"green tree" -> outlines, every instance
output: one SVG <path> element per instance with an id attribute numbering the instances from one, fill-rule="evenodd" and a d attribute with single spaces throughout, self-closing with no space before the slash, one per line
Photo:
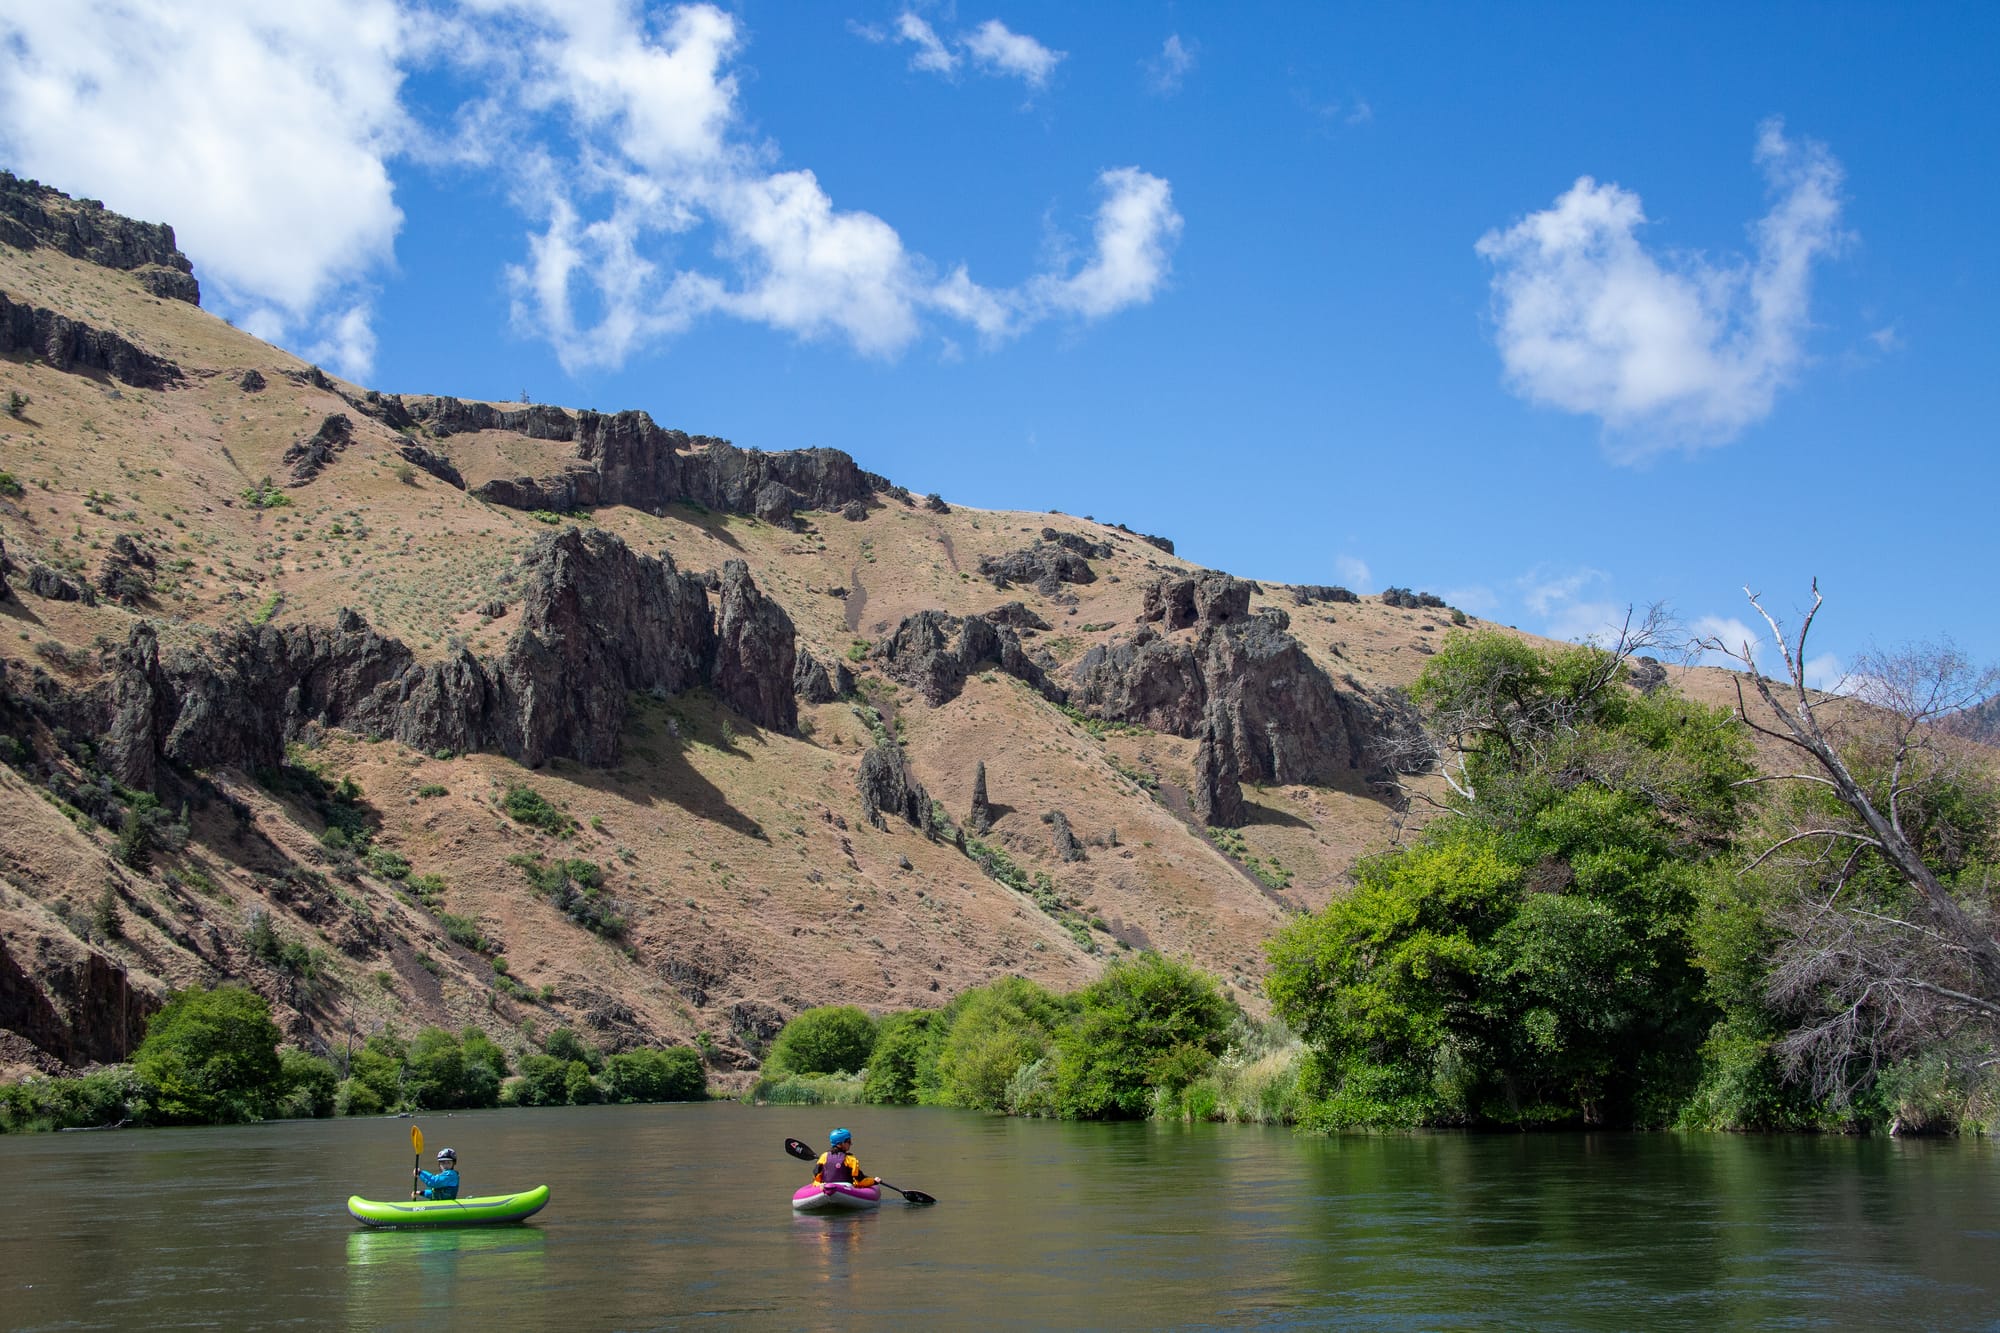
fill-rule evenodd
<path id="1" fill-rule="evenodd" d="M 287 1118 L 324 1118 L 335 1114 L 339 1079 L 331 1063 L 323 1058 L 297 1049 L 287 1048 L 280 1053 L 282 1092 L 277 1114 Z"/>
<path id="2" fill-rule="evenodd" d="M 929 1103 L 980 1109 L 1025 1109 L 1021 1097 L 1008 1095 L 1018 1074 L 1050 1056 L 1055 1034 L 1069 1019 L 1065 1002 L 1025 978 L 1005 977 L 962 994 L 949 1008 L 950 1026 L 937 1055 L 934 1087 L 920 1087 L 920 1099 Z"/>
<path id="3" fill-rule="evenodd" d="M 132 1059 L 135 1070 L 153 1090 L 158 1116 L 167 1123 L 233 1123 L 259 1119 L 269 1114 L 282 1087 L 282 1066 L 276 1049 L 281 1034 L 271 1019 L 268 1002 L 240 986 L 223 986 L 212 990 L 192 989 L 178 993 L 149 1021 L 147 1036 Z"/>
<path id="4" fill-rule="evenodd" d="M 524 1056 L 520 1063 L 520 1079 L 504 1091 L 503 1100 L 524 1106 L 564 1105 L 568 1103 L 567 1077 L 569 1064 L 545 1053 Z"/>
<path id="5" fill-rule="evenodd" d="M 1191 967 L 1149 952 L 1137 958 L 1113 963 L 1101 978 L 1075 995 L 1076 1017 L 1057 1033 L 1056 1101 L 1060 1114 L 1067 1118 L 1138 1118 L 1151 1113 L 1155 1089 L 1174 1094 L 1208 1069 L 1223 1048 L 1233 1013 L 1211 979 Z"/>
<path id="6" fill-rule="evenodd" d="M 581 1062 L 593 1073 L 601 1066 L 603 1057 L 597 1049 L 586 1042 L 568 1027 L 559 1027 L 551 1032 L 544 1045 L 545 1053 L 563 1062 Z"/>
<path id="7" fill-rule="evenodd" d="M 876 1024 L 861 1010 L 851 1006 L 824 1006 L 803 1011 L 787 1024 L 776 1037 L 765 1062 L 768 1075 L 854 1073 L 866 1068 L 876 1041 Z"/>
<path id="8" fill-rule="evenodd" d="M 664 1049 L 648 1049 L 616 1054 L 607 1059 L 604 1075 L 605 1089 L 610 1100 L 625 1103 L 699 1100 L 707 1095 L 706 1076 L 699 1053 L 691 1048 L 672 1047 Z"/>
<path id="9" fill-rule="evenodd" d="M 935 1081 L 935 1066 L 948 1026 L 942 1013 L 932 1010 L 912 1010 L 893 1014 L 880 1022 L 863 1089 L 864 1100 L 870 1103 L 910 1104 L 918 1101 L 920 1085 Z"/>
<path id="10" fill-rule="evenodd" d="M 406 1100 L 404 1085 L 408 1046 L 390 1032 L 373 1034 L 349 1062 L 349 1077 L 342 1083 L 338 1096 L 340 1113 L 355 1115 L 376 1114 L 404 1108 Z"/>
<path id="11" fill-rule="evenodd" d="M 1585 646 L 1538 653 L 1499 633 L 1452 635 L 1411 692 L 1457 795 L 1411 847 L 1359 865 L 1354 892 L 1288 927 L 1271 943 L 1273 1007 L 1313 1049 L 1325 1124 L 1667 1123 L 1697 1080 L 1702 1042 L 1714 1017 L 1692 957 L 1690 930 L 1704 864 L 1729 847 L 1748 770 L 1746 744 L 1726 713 L 1691 703 L 1665 688 L 1646 695 L 1627 687 L 1621 653 Z"/>

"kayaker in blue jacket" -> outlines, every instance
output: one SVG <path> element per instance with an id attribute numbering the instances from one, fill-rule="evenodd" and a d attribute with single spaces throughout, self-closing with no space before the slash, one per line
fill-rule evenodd
<path id="1" fill-rule="evenodd" d="M 818 1157 L 813 1176 L 815 1183 L 828 1184 L 840 1183 L 866 1187 L 874 1185 L 874 1180 L 863 1173 L 852 1153 L 853 1137 L 850 1131 L 844 1128 L 836 1128 L 829 1136 L 829 1150 Z"/>
<path id="2" fill-rule="evenodd" d="M 439 1169 L 436 1173 L 419 1170 L 413 1171 L 413 1180 L 422 1182 L 421 1192 L 413 1191 L 412 1197 L 439 1200 L 451 1200 L 457 1197 L 460 1179 L 456 1166 L 456 1152 L 448 1147 L 440 1150 L 436 1156 Z"/>

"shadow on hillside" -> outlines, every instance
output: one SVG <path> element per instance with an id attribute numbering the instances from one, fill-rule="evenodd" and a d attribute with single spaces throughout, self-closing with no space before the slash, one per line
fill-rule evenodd
<path id="1" fill-rule="evenodd" d="M 1244 815 L 1243 826 L 1267 826 L 1306 829 L 1310 829 L 1314 826 L 1308 821 L 1281 809 L 1259 803 L 1246 797 L 1243 806 Z"/>

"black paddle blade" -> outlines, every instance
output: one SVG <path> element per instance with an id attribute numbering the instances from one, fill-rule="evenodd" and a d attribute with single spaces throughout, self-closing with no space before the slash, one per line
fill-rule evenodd
<path id="1" fill-rule="evenodd" d="M 878 1179 L 877 1183 L 900 1194 L 908 1203 L 916 1205 L 926 1205 L 935 1204 L 939 1201 L 933 1196 L 925 1192 L 917 1190 L 905 1190 Z"/>
<path id="2" fill-rule="evenodd" d="M 817 1161 L 818 1154 L 805 1144 L 797 1139 L 787 1138 L 784 1143 L 785 1151 L 790 1155 L 801 1160 L 810 1161 Z"/>

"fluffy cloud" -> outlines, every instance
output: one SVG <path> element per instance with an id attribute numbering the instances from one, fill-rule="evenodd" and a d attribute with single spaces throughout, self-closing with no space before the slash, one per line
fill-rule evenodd
<path id="1" fill-rule="evenodd" d="M 298 332 L 324 346 L 343 373 L 366 374 L 374 346 L 357 286 L 389 260 L 401 219 L 386 162 L 406 131 L 399 95 L 408 40 L 406 17 L 392 0 L 330 0 L 310 5 L 270 5 L 251 0 L 136 5 L 107 0 L 73 0 L 63 4 L 10 5 L 0 16 L 0 150 L 16 169 L 91 195 L 130 215 L 173 222 L 181 246 L 197 263 L 210 305 L 282 340 Z"/>
<path id="2" fill-rule="evenodd" d="M 1169 35 L 1158 55 L 1144 62 L 1148 83 L 1154 93 L 1163 96 L 1170 96 L 1181 91 L 1186 75 L 1196 66 L 1196 52 L 1193 46 L 1183 43 L 1178 33 Z"/>
<path id="3" fill-rule="evenodd" d="M 1607 643 L 1615 639 L 1623 628 L 1631 608 L 1626 604 L 1604 598 L 1611 577 L 1604 571 L 1588 567 L 1560 573 L 1539 567 L 1516 581 L 1517 590 L 1528 612 L 1539 622 L 1538 632 L 1555 639 Z"/>
<path id="4" fill-rule="evenodd" d="M 1655 256 L 1637 235 L 1646 218 L 1638 194 L 1584 176 L 1550 208 L 1483 236 L 1475 247 L 1493 266 L 1492 291 L 1499 349 L 1510 388 L 1532 401 L 1601 419 L 1614 454 L 1633 459 L 1672 445 L 1691 448 L 1723 443 L 1766 415 L 1801 365 L 1813 266 L 1841 244 L 1840 166 L 1821 144 L 1787 139 L 1776 119 L 1761 126 L 1755 155 L 1773 197 L 1770 211 L 1755 225 L 1755 256 L 1718 264 L 1697 255 Z"/>
<path id="5" fill-rule="evenodd" d="M 909 62 L 912 69 L 952 78 L 965 63 L 989 76 L 1019 78 L 1032 90 L 1041 91 L 1067 53 L 1048 48 L 1031 36 L 1016 33 L 994 18 L 948 42 L 926 19 L 907 9 L 899 14 L 891 31 L 864 25 L 850 24 L 850 29 L 872 43 L 894 42 L 915 47 Z"/>
<path id="6" fill-rule="evenodd" d="M 1351 555 L 1341 555 L 1334 560 L 1334 570 L 1342 585 L 1358 592 L 1370 592 L 1376 587 L 1370 566 L 1363 560 Z"/>
<path id="7" fill-rule="evenodd" d="M 511 199 L 528 220 L 521 259 L 507 273 L 517 327 L 549 342 L 568 369 L 613 365 L 711 315 L 753 322 L 806 339 L 836 339 L 871 357 L 896 355 L 937 320 L 960 320 L 990 342 L 1054 318 L 1097 319 L 1152 298 L 1162 287 L 1181 224 L 1166 181 L 1130 167 L 1102 172 L 1094 242 L 1080 258 L 998 288 L 908 252 L 892 224 L 864 210 L 839 208 L 810 169 L 778 169 L 778 148 L 749 129 L 735 71 L 743 41 L 737 18 L 703 2 L 652 12 L 632 0 L 341 0 L 273 8 L 253 0 L 79 0 L 0 13 L 0 151 L 16 168 L 101 197 L 121 212 L 173 221 L 215 307 L 259 336 L 295 347 L 353 377 L 369 373 L 374 356 L 370 285 L 392 266 L 399 225 L 390 165 L 489 169 L 504 161 Z M 917 67 L 949 72 L 961 62 L 1042 87 L 1062 56 L 992 20 L 962 37 L 958 55 L 918 16 L 903 14 L 895 36 L 916 46 Z M 428 113 L 442 123 L 420 126 L 402 101 L 406 71 L 445 66 L 477 96 Z"/>
<path id="8" fill-rule="evenodd" d="M 614 0 L 581 15 L 563 8 L 515 11 L 528 20 L 533 88 L 501 87 L 495 103 L 532 99 L 536 110 L 561 115 L 577 148 L 568 160 L 547 157 L 523 193 L 539 224 L 525 261 L 510 272 L 517 325 L 548 338 L 569 369 L 619 364 L 640 347 L 713 312 L 760 323 L 806 338 L 838 337 L 868 356 L 894 356 L 920 335 L 930 313 L 969 323 L 988 342 L 1015 335 L 1051 317 L 1098 319 L 1153 298 L 1167 280 L 1170 252 L 1182 226 L 1167 181 L 1131 167 L 1103 172 L 1091 254 L 1079 266 L 1039 274 L 1012 288 L 983 287 L 961 266 L 939 279 L 928 261 L 907 251 L 893 226 L 870 213 L 838 208 L 810 170 L 769 170 L 770 148 L 741 139 L 737 84 L 727 69 L 740 43 L 734 18 L 704 4 L 680 9 L 656 32 Z M 705 229 L 722 269 L 678 267 L 687 235 Z"/>
<path id="9" fill-rule="evenodd" d="M 963 38 L 964 44 L 974 64 L 990 73 L 1019 78 L 1033 89 L 1040 90 L 1046 86 L 1057 65 L 1066 57 L 1066 53 L 1052 50 L 1028 35 L 1013 32 L 997 19 L 989 19 Z"/>

